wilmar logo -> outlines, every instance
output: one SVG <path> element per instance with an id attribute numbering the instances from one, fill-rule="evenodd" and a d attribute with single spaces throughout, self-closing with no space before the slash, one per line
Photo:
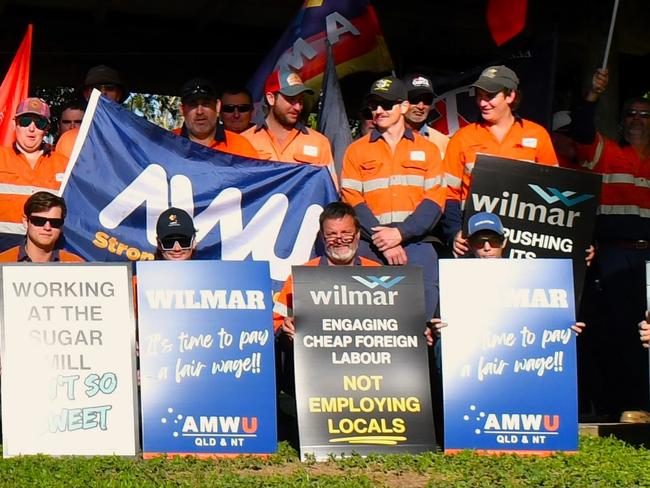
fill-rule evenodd
<path id="1" fill-rule="evenodd" d="M 497 444 L 545 444 L 548 436 L 558 435 L 560 430 L 560 416 L 556 414 L 530 413 L 488 413 L 478 410 L 476 405 L 470 405 L 469 410 L 463 417 L 464 421 L 474 425 L 474 434 L 494 436 Z"/>
<path id="2" fill-rule="evenodd" d="M 547 187 L 548 192 L 537 185 L 533 184 L 527 185 L 540 196 L 547 203 L 552 204 L 561 201 L 566 207 L 571 207 L 594 197 L 594 194 L 586 194 L 578 195 L 576 192 L 568 190 L 562 192 L 558 188 Z"/>
<path id="3" fill-rule="evenodd" d="M 394 277 L 390 276 L 368 276 L 364 277 L 360 276 L 352 276 L 352 280 L 353 279 L 371 289 L 373 289 L 379 286 L 387 289 L 391 288 L 403 280 L 405 276 L 398 276 Z"/>

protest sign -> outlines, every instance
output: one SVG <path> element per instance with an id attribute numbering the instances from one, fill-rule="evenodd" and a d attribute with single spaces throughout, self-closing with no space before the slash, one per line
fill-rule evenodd
<path id="1" fill-rule="evenodd" d="M 445 428 L 445 451 L 475 449 L 488 451 L 546 453 L 550 451 L 577 451 L 578 437 L 575 334 L 569 327 L 575 322 L 573 284 L 571 261 L 562 259 L 516 260 L 499 259 L 440 260 L 441 315 L 448 326 L 442 330 L 442 354 Z"/>
<path id="2" fill-rule="evenodd" d="M 470 192 L 466 202 L 464 229 L 467 229 L 467 219 L 477 212 L 489 212 L 497 214 L 502 221 L 508 241 L 506 250 L 511 258 L 527 258 L 556 257 L 573 259 L 576 296 L 580 297 L 586 269 L 585 251 L 591 243 L 599 199 L 601 183 L 601 175 L 483 155 L 479 155 L 473 171 Z"/>
<path id="3" fill-rule="evenodd" d="M 210 455 L 275 452 L 277 448 L 271 287 L 268 262 L 189 261 L 137 262 L 142 411 L 143 419 L 143 453 L 146 458 L 160 453 Z"/>
<path id="4" fill-rule="evenodd" d="M 297 406 L 301 459 L 312 453 L 319 460 L 325 460 L 329 455 L 420 452 L 433 449 L 435 445 L 426 345 L 423 335 L 425 324 L 423 287 L 421 269 L 409 267 L 376 267 L 318 266 L 320 267 L 293 267 L 294 288 L 293 298 L 296 333 L 294 344 Z"/>
<path id="5" fill-rule="evenodd" d="M 2 265 L 2 397 L 3 457 L 29 454 L 74 455 L 135 455 L 139 444 L 135 376 L 135 331 L 131 271 L 127 264 L 72 264 L 52 263 L 42 264 L 15 263 Z"/>

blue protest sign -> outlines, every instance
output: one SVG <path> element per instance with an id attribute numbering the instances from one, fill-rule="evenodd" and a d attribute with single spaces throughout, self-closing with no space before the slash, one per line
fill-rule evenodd
<path id="1" fill-rule="evenodd" d="M 571 260 L 559 259 L 517 260 L 511 259 L 465 259 L 461 260 L 440 260 L 441 315 L 448 327 L 442 330 L 442 354 L 445 424 L 445 450 L 474 449 L 493 451 L 546 453 L 550 451 L 577 451 L 578 437 L 575 334 L 569 327 L 576 321 Z"/>
<path id="2" fill-rule="evenodd" d="M 290 273 L 291 266 L 301 264 L 310 259 L 318 227 L 318 218 L 324 205 L 338 198 L 328 169 L 305 164 L 282 163 L 243 158 L 204 147 L 156 126 L 96 93 L 91 98 L 62 187 L 63 195 L 68 205 L 65 235 L 66 247 L 90 261 L 124 261 L 153 260 L 156 245 L 155 224 L 161 212 L 171 206 L 181 207 L 192 216 L 197 230 L 198 259 L 209 259 L 269 261 L 272 279 L 281 285 Z"/>
<path id="3" fill-rule="evenodd" d="M 137 263 L 143 442 L 143 453 L 146 458 L 161 453 L 174 453 L 204 455 L 248 453 L 272 453 L 277 449 L 274 363 L 270 284 L 268 263 L 256 262 L 190 261 L 156 261 Z"/>

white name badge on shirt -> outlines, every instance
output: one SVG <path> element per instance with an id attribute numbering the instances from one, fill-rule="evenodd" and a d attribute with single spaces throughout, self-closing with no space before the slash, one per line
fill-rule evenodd
<path id="1" fill-rule="evenodd" d="M 410 160 L 413 161 L 425 161 L 425 152 L 423 151 L 411 151 L 410 154 Z"/>
<path id="2" fill-rule="evenodd" d="M 523 138 L 522 141 L 522 145 L 523 147 L 532 148 L 536 148 L 537 146 L 537 138 Z"/>
<path id="3" fill-rule="evenodd" d="M 318 147 L 310 145 L 304 145 L 303 149 L 303 153 L 308 156 L 315 157 L 319 156 L 318 155 Z"/>
<path id="4" fill-rule="evenodd" d="M 65 174 L 66 173 L 56 173 L 55 178 L 56 181 L 58 182 L 62 182 L 64 178 Z"/>

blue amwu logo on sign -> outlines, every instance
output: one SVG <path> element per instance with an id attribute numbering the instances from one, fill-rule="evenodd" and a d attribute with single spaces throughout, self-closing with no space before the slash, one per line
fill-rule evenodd
<path id="1" fill-rule="evenodd" d="M 361 276 L 352 276 L 353 279 L 371 289 L 373 289 L 380 286 L 386 289 L 390 289 L 391 288 L 403 280 L 406 276 L 397 276 L 393 278 L 392 276 L 381 276 L 381 277 L 369 275 L 365 277 Z"/>
<path id="2" fill-rule="evenodd" d="M 550 204 L 560 201 L 567 207 L 571 207 L 594 197 L 594 194 L 589 194 L 577 195 L 575 191 L 567 190 L 563 192 L 556 188 L 547 187 L 548 193 L 538 185 L 532 184 L 527 185 L 540 196 L 545 201 Z"/>

